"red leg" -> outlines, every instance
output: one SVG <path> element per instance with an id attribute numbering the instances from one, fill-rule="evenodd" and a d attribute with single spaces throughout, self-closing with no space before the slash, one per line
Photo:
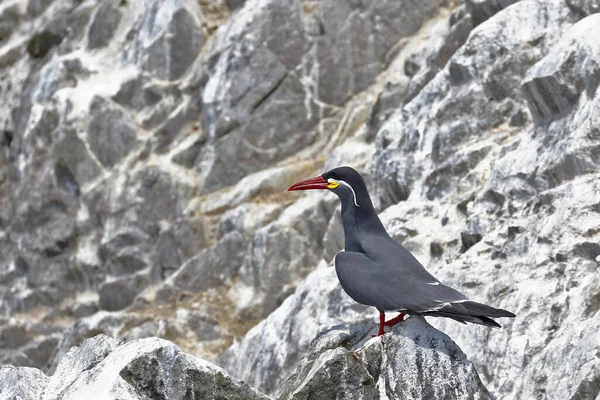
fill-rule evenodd
<path id="1" fill-rule="evenodd" d="M 399 323 L 400 322 L 402 322 L 406 314 L 405 313 L 401 313 L 396 317 L 390 320 L 385 322 L 384 325 L 388 327 L 392 327 Z"/>
<path id="2" fill-rule="evenodd" d="M 384 329 L 385 321 L 385 313 L 382 311 L 380 311 L 380 315 L 379 322 L 380 322 L 379 327 L 379 331 L 377 336 L 381 336 L 385 333 Z"/>

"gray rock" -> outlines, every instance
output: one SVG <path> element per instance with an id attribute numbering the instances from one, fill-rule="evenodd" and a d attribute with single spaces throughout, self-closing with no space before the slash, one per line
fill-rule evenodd
<path id="1" fill-rule="evenodd" d="M 203 218 L 200 217 L 196 218 L 186 218 L 173 224 L 171 228 L 170 232 L 177 244 L 178 249 L 184 260 L 187 259 L 198 253 L 203 249 L 208 246 L 209 242 L 207 221 Z"/>
<path id="2" fill-rule="evenodd" d="M 101 48 L 108 46 L 112 38 L 114 33 L 117 28 L 122 17 L 122 13 L 117 7 L 114 1 L 108 0 L 104 0 L 100 5 L 95 12 L 89 25 L 88 32 L 87 48 L 90 50 Z"/>
<path id="3" fill-rule="evenodd" d="M 462 351 L 448 336 L 432 327 L 420 316 L 410 318 L 396 326 L 386 335 L 369 340 L 371 329 L 350 329 L 343 327 L 335 327 L 316 338 L 312 343 L 308 354 L 301 360 L 297 369 L 293 371 L 276 395 L 277 399 L 307 399 L 311 398 L 328 399 L 363 399 L 409 399 L 420 398 L 443 399 L 493 399 L 482 383 L 473 365 Z"/>
<path id="4" fill-rule="evenodd" d="M 274 394 L 283 383 L 286 376 L 292 372 L 309 348 L 311 342 L 319 332 L 338 324 L 359 324 L 373 321 L 377 312 L 366 313 L 367 308 L 352 301 L 342 290 L 338 283 L 334 268 L 319 268 L 313 272 L 299 285 L 294 294 L 287 298 L 280 307 L 247 333 L 241 341 L 235 343 L 219 357 L 218 363 L 233 375 L 249 383 L 254 387 L 268 394 Z"/>
<path id="5" fill-rule="evenodd" d="M 225 371 L 204 360 L 193 357 L 184 353 L 171 343 L 157 338 L 139 339 L 119 346 L 115 340 L 101 335 L 85 342 L 78 348 L 73 349 L 62 359 L 50 381 L 43 399 L 52 399 L 59 395 L 64 399 L 74 399 L 94 393 L 95 396 L 125 399 L 152 398 L 166 398 L 173 399 L 196 398 L 215 399 L 219 398 L 236 399 L 266 399 L 268 398 L 243 383 L 230 377 Z"/>
<path id="6" fill-rule="evenodd" d="M 585 16 L 600 12 L 600 2 L 597 0 L 567 0 L 567 5 L 576 12 L 580 13 L 583 16 Z"/>
<path id="7" fill-rule="evenodd" d="M 417 52 L 410 55 L 404 63 L 404 71 L 406 75 L 412 78 L 409 83 L 401 100 L 403 104 L 410 102 L 444 67 L 457 50 L 465 43 L 470 33 L 474 26 L 471 14 L 466 10 L 465 6 L 461 6 L 453 11 L 441 35 L 437 35 L 433 34 L 423 45 L 418 48 Z"/>
<path id="8" fill-rule="evenodd" d="M 19 365 L 28 366 L 46 366 L 48 365 L 58 346 L 62 335 L 59 332 L 54 334 L 44 335 L 45 334 L 39 335 L 36 339 L 29 342 L 19 350 L 23 357 L 19 362 Z"/>
<path id="9" fill-rule="evenodd" d="M 163 233 L 159 237 L 156 250 L 158 254 L 158 259 L 163 276 L 168 276 L 181 265 L 181 257 L 176 244 L 175 240 L 171 234 L 169 232 Z"/>
<path id="10" fill-rule="evenodd" d="M 287 75 L 275 90 L 269 96 L 269 100 L 261 103 L 248 119 L 247 123 L 237 129 L 235 125 L 230 125 L 231 130 L 227 135 L 211 140 L 203 158 L 208 167 L 200 172 L 203 177 L 203 191 L 209 192 L 238 182 L 240 178 L 290 155 L 300 147 L 304 148 L 315 142 L 317 134 L 313 129 L 317 125 L 319 113 L 316 104 L 311 100 L 307 106 L 304 105 L 305 92 L 300 81 L 294 75 Z M 322 113 L 324 117 L 332 117 L 331 112 L 323 109 Z M 243 155 L 243 161 L 230 162 L 239 155 Z M 274 124 L 278 127 L 273 130 L 268 128 Z M 203 110 L 209 108 L 208 104 L 203 104 Z M 210 128 L 204 127 L 205 131 L 211 132 Z"/>
<path id="11" fill-rule="evenodd" d="M 33 16 L 36 16 L 42 13 L 47 7 L 55 1 L 53 0 L 29 0 L 27 4 L 27 13 Z"/>
<path id="12" fill-rule="evenodd" d="M 14 30 L 18 24 L 20 16 L 18 4 L 14 3 L 3 8 L 0 12 L 0 43 L 8 39 L 12 34 Z"/>
<path id="13" fill-rule="evenodd" d="M 457 190 L 466 191 L 471 184 L 468 175 L 485 156 L 491 148 L 481 144 L 468 149 L 464 143 L 510 120 L 515 112 L 520 112 L 524 106 L 511 99 L 520 99 L 520 81 L 529 67 L 541 58 L 541 53 L 569 27 L 576 18 L 563 4 L 530 1 L 514 4 L 474 30 L 465 44 L 450 60 L 446 66 L 402 111 L 393 115 L 380 132 L 387 142 L 387 147 L 382 149 L 373 165 L 374 179 L 378 181 L 392 174 L 405 186 L 404 193 L 413 193 L 413 184 L 421 171 L 433 169 L 426 179 L 429 199 L 442 197 L 451 187 L 453 191 L 461 178 L 464 185 Z M 519 26 L 537 27 L 547 34 L 541 35 L 534 30 L 527 30 L 527 34 L 511 34 L 508 30 L 517 28 L 510 23 L 515 18 L 525 18 Z M 415 155 L 426 142 L 434 165 L 425 167 Z M 434 115 L 428 113 L 430 102 L 437 102 L 440 106 Z M 481 45 L 490 41 L 499 45 L 495 47 Z M 398 151 L 404 154 L 400 161 L 397 156 Z M 512 54 L 510 58 L 499 56 L 507 53 Z M 508 35 L 505 39 L 495 40 L 500 36 Z M 538 51 L 531 51 L 532 42 Z"/>
<path id="14" fill-rule="evenodd" d="M 131 120 L 120 110 L 101 97 L 95 97 L 92 101 L 90 107 L 90 123 L 87 137 L 89 142 L 90 148 L 100 162 L 107 167 L 112 167 L 137 147 L 138 143 L 135 128 Z"/>
<path id="15" fill-rule="evenodd" d="M 476 26 L 482 23 L 503 9 L 515 3 L 520 0 L 466 0 L 466 6 L 467 12 L 471 14 L 473 20 L 474 26 Z"/>
<path id="16" fill-rule="evenodd" d="M 546 123 L 565 116 L 578 104 L 579 99 L 582 95 L 589 99 L 594 99 L 600 80 L 600 65 L 597 60 L 600 52 L 600 46 L 597 41 L 591 38 L 598 32 L 599 15 L 592 15 L 577 23 L 545 57 L 528 70 L 523 82 L 523 93 L 528 102 L 530 110 L 536 124 Z"/>
<path id="17" fill-rule="evenodd" d="M 371 109 L 368 123 L 369 129 L 369 139 L 372 140 L 380 129 L 385 121 L 397 110 L 402 106 L 407 93 L 407 82 L 403 81 L 394 84 L 389 81 L 384 88 L 379 94 L 376 103 Z"/>
<path id="18" fill-rule="evenodd" d="M 93 314 L 98 311 L 98 301 L 95 297 L 84 301 L 77 300 L 75 304 L 71 307 L 72 313 L 76 318 L 82 318 Z"/>
<path id="19" fill-rule="evenodd" d="M 54 47 L 59 45 L 63 41 L 63 36 L 59 33 L 54 32 L 49 29 L 44 29 L 34 34 L 27 44 L 27 51 L 31 57 L 36 58 L 42 58 L 46 56 L 50 51 Z"/>
<path id="20" fill-rule="evenodd" d="M 80 347 L 73 347 L 69 352 L 64 355 L 51 378 L 44 392 L 44 398 L 50 399 L 59 398 L 63 390 L 71 385 L 83 374 L 96 366 L 118 347 L 119 341 L 101 334 L 82 342 Z"/>
<path id="21" fill-rule="evenodd" d="M 99 304 L 100 309 L 110 311 L 116 311 L 121 310 L 131 305 L 137 294 L 147 287 L 150 283 L 150 279 L 147 274 L 142 272 L 131 276 L 108 280 L 98 288 Z"/>
<path id="22" fill-rule="evenodd" d="M 274 222 L 256 231 L 246 249 L 243 263 L 239 273 L 238 290 L 251 290 L 254 294 L 248 303 L 239 304 L 241 315 L 247 316 L 251 318 L 262 318 L 279 306 L 291 293 L 296 284 L 309 273 L 320 260 L 323 250 L 323 239 L 326 227 L 324 221 L 328 220 L 332 213 L 331 203 L 326 203 L 318 197 L 303 199 L 287 210 Z M 281 226 L 286 226 L 291 219 L 295 224 L 293 230 L 281 229 Z"/>
<path id="23" fill-rule="evenodd" d="M 31 339 L 23 326 L 13 325 L 8 325 L 0 328 L 0 346 L 3 348 L 17 348 L 25 344 Z"/>
<path id="24" fill-rule="evenodd" d="M 226 2 L 228 6 L 231 10 L 235 10 L 242 7 L 244 5 L 245 1 L 246 0 L 226 0 Z"/>
<path id="25" fill-rule="evenodd" d="M 75 346 L 80 346 L 85 340 L 93 337 L 99 334 L 103 334 L 110 337 L 117 337 L 126 325 L 134 327 L 141 324 L 139 317 L 118 312 L 99 311 L 97 313 L 78 319 L 72 328 L 63 333 L 61 340 L 45 369 L 50 374 L 54 373 L 64 356 Z"/>
<path id="26" fill-rule="evenodd" d="M 180 78 L 189 67 L 198 55 L 204 43 L 204 38 L 199 24 L 186 8 L 180 4 L 174 7 L 165 6 L 162 1 L 154 1 L 148 9 L 139 32 L 136 45 L 139 46 L 137 56 L 143 70 L 155 75 L 158 79 L 174 80 Z M 160 14 L 161 18 L 156 17 Z"/>
<path id="27" fill-rule="evenodd" d="M 242 236 L 237 232 L 231 232 L 223 237 L 214 248 L 207 249 L 190 259 L 179 268 L 169 279 L 167 283 L 173 285 L 178 292 L 198 293 L 231 282 L 231 280 L 237 273 L 241 265 L 245 248 Z"/>
<path id="28" fill-rule="evenodd" d="M 38 369 L 26 367 L 16 367 L 8 365 L 0 366 L 0 397 L 6 399 L 33 400 L 37 400 L 41 398 L 48 382 L 48 377 Z"/>
<path id="29" fill-rule="evenodd" d="M 314 132 L 317 122 L 332 116 L 329 105 L 342 106 L 350 96 L 367 88 L 385 66 L 387 53 L 399 39 L 414 34 L 426 18 L 435 11 L 440 2 L 428 2 L 407 6 L 402 2 L 382 2 L 375 5 L 328 2 L 302 7 L 292 0 L 284 1 L 264 0 L 243 8 L 243 12 L 234 13 L 226 25 L 219 29 L 207 50 L 202 71 L 196 79 L 207 82 L 202 92 L 203 128 L 209 135 L 208 170 L 202 171 L 205 191 L 212 191 L 234 183 L 242 177 L 314 143 L 318 132 Z M 230 161 L 237 154 L 245 154 L 244 161 L 233 165 Z M 271 21 L 286 21 L 275 27 Z M 252 35 L 243 34 L 249 30 L 254 31 Z M 277 130 L 270 130 L 269 126 L 277 126 Z"/>

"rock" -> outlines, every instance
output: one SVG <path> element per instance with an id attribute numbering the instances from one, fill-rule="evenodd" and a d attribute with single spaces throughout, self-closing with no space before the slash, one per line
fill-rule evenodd
<path id="1" fill-rule="evenodd" d="M 226 0 L 226 2 L 228 6 L 231 10 L 235 10 L 242 7 L 244 5 L 245 1 L 246 0 Z"/>
<path id="2" fill-rule="evenodd" d="M 136 137 L 135 128 L 132 122 L 121 110 L 111 105 L 109 101 L 99 97 L 95 97 L 92 101 L 90 107 L 90 122 L 88 134 L 88 139 L 90 144 L 90 148 L 101 163 L 105 166 L 112 167 L 135 148 L 138 144 Z"/>
<path id="3" fill-rule="evenodd" d="M 243 8 L 244 12 L 234 13 L 225 26 L 218 30 L 207 51 L 203 70 L 198 79 L 207 81 L 202 94 L 203 128 L 209 135 L 209 169 L 203 172 L 204 190 L 209 192 L 234 183 L 242 177 L 314 143 L 318 133 L 314 131 L 318 120 L 332 117 L 331 105 L 340 106 L 352 95 L 366 89 L 385 65 L 386 54 L 399 39 L 414 34 L 427 16 L 434 12 L 439 2 L 427 2 L 415 7 L 404 7 L 403 2 L 384 2 L 372 7 L 360 5 L 353 11 L 353 5 L 328 2 L 300 8 L 293 0 L 283 2 L 264 0 Z M 236 154 L 247 154 L 243 163 L 232 165 L 229 161 Z M 273 30 L 264 28 L 279 20 L 287 21 Z M 365 37 L 370 37 L 374 47 L 369 52 Z M 263 135 L 273 123 L 277 128 L 268 135 Z M 308 82 L 316 80 L 319 84 L 312 88 Z M 246 30 L 252 30 L 255 34 L 243 35 Z M 277 152 L 272 150 L 277 143 Z"/>
<path id="4" fill-rule="evenodd" d="M 301 360 L 297 369 L 293 371 L 276 395 L 277 399 L 337 399 L 341 397 L 347 399 L 408 399 L 419 398 L 456 399 L 460 398 L 489 399 L 493 398 L 482 383 L 474 366 L 460 349 L 448 336 L 432 327 L 422 317 L 414 316 L 399 324 L 384 336 L 370 339 L 371 327 L 364 329 L 335 327 L 317 337 L 312 343 L 308 354 Z"/>
<path id="5" fill-rule="evenodd" d="M 138 274 L 117 279 L 108 280 L 98 288 L 99 304 L 100 309 L 110 311 L 116 311 L 121 310 L 131 305 L 137 294 L 139 293 L 149 285 L 149 277 L 144 273 L 138 273 Z"/>
<path id="6" fill-rule="evenodd" d="M 10 37 L 18 24 L 20 16 L 18 4 L 14 3 L 3 8 L 0 12 L 0 42 L 2 42 Z"/>
<path id="7" fill-rule="evenodd" d="M 219 357 L 218 364 L 238 378 L 243 380 L 265 393 L 273 395 L 283 383 L 287 375 L 292 372 L 307 350 L 312 339 L 321 331 L 338 324 L 358 324 L 372 321 L 377 312 L 366 313 L 367 308 L 352 301 L 342 290 L 338 283 L 334 268 L 318 268 L 304 279 L 293 295 L 287 298 L 279 308 L 273 312 L 263 321 L 249 331 L 241 341 L 235 343 Z"/>
<path id="8" fill-rule="evenodd" d="M 115 2 L 111 1 L 103 1 L 94 14 L 89 26 L 88 34 L 87 49 L 92 50 L 108 46 L 115 30 L 116 30 L 122 17 L 122 13 L 116 6 Z"/>
<path id="9" fill-rule="evenodd" d="M 62 42 L 63 38 L 62 36 L 49 30 L 43 30 L 33 35 L 33 36 L 28 43 L 27 50 L 30 56 L 34 58 L 40 58 L 45 57 L 52 48 L 58 45 Z"/>
<path id="10" fill-rule="evenodd" d="M 27 13 L 36 16 L 40 14 L 44 11 L 52 4 L 54 0 L 29 0 L 27 3 Z"/>
<path id="11" fill-rule="evenodd" d="M 596 41 L 590 39 L 590 35 L 594 35 L 598 31 L 597 27 L 600 20 L 600 15 L 591 15 L 574 25 L 567 35 L 541 60 L 529 69 L 523 81 L 523 93 L 528 102 L 530 111 L 536 124 L 546 123 L 565 116 L 578 104 L 580 96 L 584 96 L 590 100 L 594 98 L 600 81 L 600 66 L 597 61 L 600 47 Z"/>
<path id="12" fill-rule="evenodd" d="M 8 365 L 0 366 L 0 397 L 7 399 L 34 400 L 41 399 L 48 381 L 48 377 L 42 372 L 36 368 L 24 367 L 16 367 Z"/>
<path id="13" fill-rule="evenodd" d="M 567 0 L 567 5 L 576 12 L 580 13 L 583 16 L 587 16 L 596 13 L 600 12 L 600 2 L 597 0 Z"/>
<path id="14" fill-rule="evenodd" d="M 11 325 L 0 328 L 0 345 L 4 348 L 16 348 L 22 346 L 30 340 L 27 333 L 23 326 Z"/>
<path id="15" fill-rule="evenodd" d="M 129 340 L 155 335 L 168 337 L 191 353 L 214 359 L 234 340 L 238 341 L 222 357 L 228 369 L 273 393 L 309 349 L 309 342 L 322 329 L 376 320 L 376 312 L 358 307 L 339 289 L 333 269 L 321 268 L 343 246 L 334 211 L 338 206 L 332 194 L 308 194 L 300 198 L 283 192 L 291 183 L 344 163 L 362 169 L 386 227 L 437 277 L 476 300 L 518 313 L 498 332 L 430 318 L 466 351 L 489 389 L 504 398 L 583 398 L 595 396 L 600 368 L 594 359 L 600 294 L 598 279 L 598 129 L 594 23 L 597 0 L 537 1 L 392 1 L 381 2 L 272 0 L 235 1 L 217 0 L 122 1 L 12 0 L 0 4 L 0 255 L 0 291 L 2 363 L 36 365 L 51 373 L 68 349 L 99 333 Z M 338 360 L 360 370 L 350 351 Z M 464 252 L 461 232 L 477 243 Z M 246 331 L 280 305 L 279 309 L 245 337 Z M 190 293 L 170 283 L 180 269 L 180 285 L 190 287 Z M 202 283 L 196 272 L 207 273 Z"/>
<path id="16" fill-rule="evenodd" d="M 94 368 L 101 362 L 111 353 L 117 349 L 119 342 L 112 338 L 100 334 L 83 342 L 79 347 L 73 347 L 62 358 L 50 380 L 44 392 L 44 398 L 50 399 L 57 398 L 61 395 L 64 389 L 70 386 L 79 379 L 81 375 Z"/>
<path id="17" fill-rule="evenodd" d="M 143 70 L 148 72 L 160 79 L 173 80 L 180 78 L 184 72 L 188 69 L 197 56 L 204 43 L 204 38 L 199 24 L 195 17 L 181 3 L 174 6 L 165 5 L 162 1 L 155 0 L 147 10 L 137 36 L 135 54 Z M 162 16 L 157 19 L 157 15 Z"/>
<path id="18" fill-rule="evenodd" d="M 384 123 L 394 111 L 398 109 L 402 105 L 406 95 L 408 87 L 406 82 L 393 83 L 388 82 L 384 88 L 380 93 L 375 104 L 372 108 L 370 113 L 368 125 L 369 127 L 369 138 L 373 139 Z"/>
<path id="19" fill-rule="evenodd" d="M 54 373 L 64 356 L 75 346 L 80 346 L 86 339 L 91 338 L 101 333 L 112 338 L 117 337 L 126 325 L 133 326 L 140 324 L 140 318 L 132 315 L 127 315 L 121 312 L 117 312 L 99 311 L 94 314 L 78 319 L 71 329 L 67 330 L 63 335 L 48 365 L 44 366 L 50 374 Z"/>
<path id="20" fill-rule="evenodd" d="M 223 370 L 206 361 L 185 354 L 170 342 L 156 338 L 140 339 L 122 345 L 113 339 L 100 335 L 84 342 L 80 347 L 71 349 L 62 360 L 50 380 L 43 398 L 52 399 L 58 396 L 65 399 L 75 399 L 90 393 L 100 397 L 116 397 L 122 399 L 155 398 L 166 398 L 173 399 L 196 398 L 214 399 L 218 398 L 239 399 L 267 399 L 267 397 L 239 381 L 232 378 Z"/>
<path id="21" fill-rule="evenodd" d="M 174 238 L 170 233 L 164 233 L 159 236 L 156 252 L 158 253 L 159 263 L 164 275 L 167 276 L 175 270 L 181 265 L 181 257 Z"/>
<path id="22" fill-rule="evenodd" d="M 238 305 L 241 314 L 251 318 L 262 318 L 279 306 L 301 279 L 309 273 L 320 260 L 323 250 L 323 242 L 326 226 L 323 222 L 330 218 L 332 211 L 331 203 L 326 203 L 319 197 L 311 197 L 302 199 L 282 213 L 276 221 L 256 231 L 245 251 L 244 259 L 239 272 L 239 282 L 230 291 L 231 296 Z M 242 299 L 238 299 L 237 291 L 244 293 L 252 293 L 252 297 L 247 295 Z M 280 226 L 293 226 L 293 229 L 281 229 Z"/>
<path id="23" fill-rule="evenodd" d="M 232 278 L 236 275 L 241 265 L 245 248 L 242 236 L 237 232 L 231 232 L 223 237 L 214 248 L 207 249 L 190 259 L 185 263 L 167 280 L 166 284 L 173 287 L 177 293 L 185 292 L 194 294 L 199 293 L 218 286 L 230 283 Z"/>
<path id="24" fill-rule="evenodd" d="M 503 9 L 515 3 L 520 0 L 466 0 L 466 9 L 469 14 L 471 14 L 473 20 L 474 26 L 476 26 L 482 23 Z"/>
<path id="25" fill-rule="evenodd" d="M 59 334 L 41 335 L 36 339 L 29 342 L 19 350 L 23 357 L 19 362 L 20 365 L 29 366 L 35 366 L 39 365 L 43 366 L 47 366 L 58 346 L 62 335 L 58 333 Z"/>

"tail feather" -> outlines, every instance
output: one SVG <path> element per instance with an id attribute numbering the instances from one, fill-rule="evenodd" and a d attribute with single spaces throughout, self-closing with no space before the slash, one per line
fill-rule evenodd
<path id="1" fill-rule="evenodd" d="M 422 315 L 426 315 L 450 318 L 462 323 L 472 323 L 497 328 L 502 327 L 492 318 L 505 317 L 515 317 L 515 314 L 508 311 L 491 307 L 486 305 L 471 301 L 465 301 L 467 302 L 456 303 L 452 303 L 438 310 L 422 313 Z"/>
<path id="2" fill-rule="evenodd" d="M 452 304 L 461 306 L 471 315 L 478 315 L 497 318 L 500 317 L 515 317 L 515 314 L 506 310 L 496 308 L 479 303 L 472 301 L 467 301 L 462 303 Z"/>

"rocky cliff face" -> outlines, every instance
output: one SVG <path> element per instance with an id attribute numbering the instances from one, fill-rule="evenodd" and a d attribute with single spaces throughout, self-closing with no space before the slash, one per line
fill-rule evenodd
<path id="1" fill-rule="evenodd" d="M 427 324 L 422 317 L 412 317 L 392 329 L 390 334 L 370 339 L 375 324 L 350 329 L 338 326 L 320 335 L 312 342 L 308 353 L 277 392 L 276 399 L 387 399 L 391 400 L 414 399 L 493 399 L 481 382 L 473 365 L 449 337 Z"/>
<path id="2" fill-rule="evenodd" d="M 125 400 L 156 399 L 220 399 L 243 400 L 267 400 L 268 397 L 249 387 L 244 383 L 232 378 L 223 370 L 207 362 L 184 353 L 168 341 L 156 338 L 140 339 L 123 344 L 102 334 L 85 341 L 81 346 L 72 348 L 61 361 L 52 377 L 48 378 L 40 371 L 34 368 L 5 366 L 0 368 L 0 395 L 3 399 L 14 398 L 25 400 L 80 399 L 90 395 L 98 399 L 120 399 Z"/>
<path id="3" fill-rule="evenodd" d="M 476 300 L 514 311 L 518 315 L 499 332 L 437 320 L 429 321 L 456 341 L 474 363 L 491 392 L 502 398 L 595 398 L 600 392 L 600 365 L 597 360 L 598 302 L 600 120 L 594 111 L 598 108 L 600 3 L 594 0 L 534 0 L 396 1 L 214 0 L 122 1 L 17 0 L 0 3 L 0 249 L 0 361 L 5 364 L 39 367 L 52 374 L 70 348 L 99 333 L 130 340 L 156 335 L 173 341 L 189 352 L 220 363 L 227 371 L 272 395 L 305 354 L 318 332 L 340 323 L 351 325 L 376 317 L 374 312 L 353 304 L 340 289 L 329 263 L 344 243 L 334 196 L 326 194 L 282 195 L 288 184 L 339 164 L 350 164 L 363 171 L 385 226 L 437 277 Z"/>
<path id="4" fill-rule="evenodd" d="M 281 399 L 388 399 L 434 398 L 439 399 L 491 399 L 472 365 L 452 340 L 426 323 L 422 318 L 416 317 L 395 330 L 394 335 L 375 338 L 366 343 L 371 326 L 349 329 L 339 326 L 315 339 L 310 351 L 280 389 L 276 398 Z M 53 375 L 49 377 L 34 367 L 0 366 L 0 398 L 27 400 L 74 400 L 93 395 L 95 399 L 145 400 L 150 399 L 182 399 L 268 400 L 268 397 L 229 375 L 226 371 L 208 362 L 185 353 L 168 341 L 156 338 L 138 339 L 124 343 L 101 334 L 82 342 L 80 347 L 74 347 L 62 358 Z M 361 348 L 350 352 L 352 346 Z"/>

